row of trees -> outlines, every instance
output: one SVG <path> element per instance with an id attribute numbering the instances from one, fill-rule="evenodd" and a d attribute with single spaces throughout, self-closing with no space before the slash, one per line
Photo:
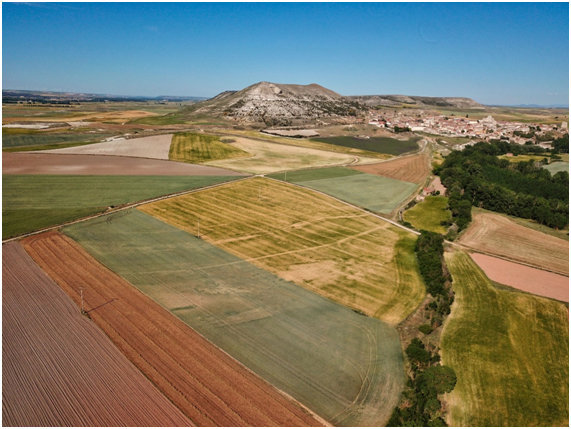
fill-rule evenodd
<path id="1" fill-rule="evenodd" d="M 412 339 L 405 351 L 407 358 L 409 370 L 409 377 L 399 405 L 395 408 L 387 426 L 446 426 L 442 405 L 438 395 L 452 391 L 457 381 L 455 371 L 451 368 L 440 364 L 440 357 L 436 347 L 429 342 L 428 335 L 436 328 L 441 325 L 445 317 L 449 314 L 454 295 L 450 287 L 451 281 L 443 256 L 443 236 L 433 232 L 422 231 L 416 243 L 415 249 L 420 271 L 428 292 L 433 297 L 424 309 L 424 317 L 428 322 L 416 327 L 424 336 L 427 345 L 418 337 Z"/>
<path id="2" fill-rule="evenodd" d="M 498 156 L 509 152 L 536 153 L 538 148 L 511 144 L 504 142 L 489 143 L 479 143 L 462 151 L 456 151 L 447 156 L 443 164 L 434 170 L 441 178 L 443 185 L 447 187 L 450 199 L 449 204 L 455 222 L 459 231 L 466 227 L 471 220 L 470 207 L 475 206 L 520 217 L 533 219 L 542 224 L 556 228 L 563 228 L 568 224 L 569 176 L 567 172 L 559 172 L 552 176 L 550 172 L 536 165 L 534 161 L 511 163 L 507 160 L 498 158 Z"/>

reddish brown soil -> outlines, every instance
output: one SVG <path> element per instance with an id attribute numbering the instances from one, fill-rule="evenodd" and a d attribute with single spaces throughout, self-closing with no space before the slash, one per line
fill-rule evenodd
<path id="1" fill-rule="evenodd" d="M 2 245 L 2 426 L 187 426 L 192 423 L 154 386 L 128 360 L 93 322 L 81 315 L 77 306 L 32 260 L 18 242 Z"/>
<path id="2" fill-rule="evenodd" d="M 423 182 L 430 173 L 430 169 L 428 163 L 428 157 L 424 154 L 419 154 L 421 155 L 410 156 L 394 159 L 396 160 L 387 161 L 379 163 L 353 167 L 352 168 L 359 171 L 419 184 Z"/>
<path id="3" fill-rule="evenodd" d="M 155 385 L 196 424 L 203 426 L 316 426 L 321 424 L 298 404 L 283 395 L 205 339 L 177 318 L 140 292 L 129 283 L 100 264 L 69 238 L 54 232 L 26 238 L 23 242 L 26 249 L 38 263 L 75 301 L 79 302 L 78 285 L 83 285 L 88 314 L 105 332 L 119 348 Z"/>
<path id="4" fill-rule="evenodd" d="M 2 157 L 2 174 L 25 174 L 84 175 L 153 175 L 176 176 L 240 176 L 244 174 L 221 168 L 162 160 L 116 156 L 31 153 L 15 153 L 3 152 Z"/>
<path id="5" fill-rule="evenodd" d="M 472 253 L 471 257 L 491 280 L 506 285 L 531 293 L 538 295 L 556 299 L 560 301 L 569 302 L 569 278 L 564 276 L 518 264 L 501 259 L 477 253 Z"/>

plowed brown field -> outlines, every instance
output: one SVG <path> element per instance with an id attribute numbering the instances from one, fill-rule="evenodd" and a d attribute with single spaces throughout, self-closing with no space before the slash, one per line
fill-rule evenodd
<path id="1" fill-rule="evenodd" d="M 493 213 L 474 210 L 472 223 L 461 237 L 460 243 L 477 250 L 494 254 L 563 274 L 568 275 L 569 271 L 569 242 L 520 225 L 503 216 Z"/>
<path id="2" fill-rule="evenodd" d="M 75 301 L 79 301 L 77 286 L 83 284 L 87 313 L 107 334 L 119 348 L 156 386 L 196 424 L 204 426 L 316 426 L 321 424 L 298 404 L 287 398 L 274 388 L 217 348 L 166 310 L 141 293 L 129 283 L 100 264 L 83 250 L 77 243 L 58 233 L 52 232 L 25 239 L 23 243 L 26 249 L 38 263 Z"/>
<path id="3" fill-rule="evenodd" d="M 424 154 L 409 156 L 400 158 L 375 164 L 371 164 L 353 167 L 353 169 L 363 172 L 387 177 L 400 180 L 419 184 L 423 182 L 430 173 L 428 161 L 428 156 Z"/>
<path id="4" fill-rule="evenodd" d="M 165 160 L 138 158 L 122 156 L 90 155 L 31 153 L 33 152 L 17 153 L 3 152 L 2 157 L 2 174 L 40 174 L 63 175 L 156 175 L 169 176 L 239 176 L 244 174 L 220 168 Z"/>
<path id="5" fill-rule="evenodd" d="M 3 245 L 2 252 L 2 426 L 187 426 L 192 423 L 136 369 L 93 322 L 82 316 L 74 303 L 34 262 L 17 242 Z"/>

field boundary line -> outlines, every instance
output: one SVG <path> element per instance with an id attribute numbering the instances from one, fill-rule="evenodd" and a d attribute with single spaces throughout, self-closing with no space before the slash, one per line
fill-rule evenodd
<path id="1" fill-rule="evenodd" d="M 2 244 L 4 244 L 31 236 L 58 229 L 67 226 L 98 218 L 103 216 L 120 212 L 146 204 L 151 203 L 192 193 L 225 185 L 231 182 L 236 182 L 248 179 L 254 176 L 247 176 L 237 179 L 215 184 L 193 189 L 178 192 L 164 195 L 132 203 L 128 203 L 124 205 L 99 213 L 78 219 L 66 222 L 24 234 L 14 237 L 2 240 Z M 227 176 L 230 177 L 241 177 L 239 176 Z"/>

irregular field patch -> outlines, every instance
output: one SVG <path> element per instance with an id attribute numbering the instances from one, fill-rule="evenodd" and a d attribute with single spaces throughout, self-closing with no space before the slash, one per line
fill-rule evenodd
<path id="1" fill-rule="evenodd" d="M 109 207 L 143 200 L 158 196 L 201 187 L 235 179 L 237 177 L 223 176 L 129 176 L 53 175 L 3 175 L 2 184 L 2 234 L 4 239 L 104 211 Z"/>
<path id="2" fill-rule="evenodd" d="M 462 234 L 459 242 L 474 249 L 502 256 L 564 274 L 569 274 L 569 243 L 564 240 L 520 225 L 508 218 L 495 213 L 481 210 L 473 210 L 473 220 L 467 230 Z"/>
<path id="3" fill-rule="evenodd" d="M 47 132 L 23 133 L 22 134 L 6 133 L 2 132 L 2 148 L 20 148 L 33 147 L 40 150 L 42 146 L 56 145 L 66 143 L 77 143 L 96 142 L 106 137 L 112 136 L 108 133 L 67 133 L 63 132 L 59 133 Z"/>
<path id="4" fill-rule="evenodd" d="M 546 166 L 542 167 L 546 169 L 553 175 L 559 172 L 564 171 L 569 172 L 569 162 L 554 162 Z"/>
<path id="5" fill-rule="evenodd" d="M 19 244 L 14 242 L 2 246 L 2 426 L 187 426 L 192 423 L 138 371 L 99 328 L 81 314 L 79 308 L 35 263 Z"/>
<path id="6" fill-rule="evenodd" d="M 200 219 L 200 235 L 209 242 L 274 273 L 345 305 L 393 324 L 400 322 L 419 304 L 426 292 L 415 261 L 402 265 L 410 277 L 405 283 L 397 268 L 401 261 L 395 255 L 395 246 L 399 241 L 414 242 L 414 235 L 406 232 L 362 211 L 311 191 L 269 179 L 254 178 L 194 194 L 142 206 L 140 210 L 194 234 Z M 327 267 L 327 274 L 318 268 L 320 263 Z"/>
<path id="7" fill-rule="evenodd" d="M 441 346 L 443 363 L 454 368 L 458 379 L 456 387 L 446 398 L 449 410 L 448 423 L 453 426 L 568 426 L 569 416 L 569 343 L 568 310 L 562 303 L 521 293 L 496 289 L 465 253 L 447 253 L 446 261 L 454 280 L 455 300 L 452 312 L 445 325 L 442 335 Z"/>
<path id="8" fill-rule="evenodd" d="M 42 153 L 36 152 L 32 153 L 2 153 L 2 174 L 40 174 L 63 175 L 67 174 L 78 175 L 114 175 L 143 176 L 147 175 L 176 176 L 239 176 L 244 174 L 229 170 L 201 165 L 192 165 L 184 163 L 153 159 L 134 158 L 121 156 L 85 155 Z"/>
<path id="9" fill-rule="evenodd" d="M 417 142 L 421 139 L 418 137 L 412 137 L 406 140 L 401 140 L 389 137 L 379 137 L 361 138 L 350 136 L 339 136 L 337 137 L 324 137 L 314 138 L 310 140 L 336 145 L 339 146 L 354 148 L 368 151 L 393 155 L 398 155 L 416 150 L 417 151 L 419 147 Z"/>
<path id="10" fill-rule="evenodd" d="M 494 281 L 523 291 L 542 296 L 555 299 L 560 301 L 569 302 L 569 278 L 564 276 L 526 266 L 490 256 L 477 253 L 472 253 L 471 257 L 490 279 Z"/>
<path id="11" fill-rule="evenodd" d="M 263 174 L 286 170 L 292 170 L 309 167 L 348 164 L 356 158 L 352 155 L 290 145 L 274 143 L 258 140 L 249 139 L 241 137 L 232 137 L 235 141 L 229 144 L 253 155 L 248 158 L 242 158 L 212 161 L 207 164 L 257 174 Z M 360 161 L 371 161 L 367 157 Z"/>
<path id="12" fill-rule="evenodd" d="M 72 240 L 58 233 L 52 232 L 24 239 L 23 245 L 42 268 L 78 303 L 78 284 L 84 287 L 85 306 L 90 316 L 105 332 L 127 357 L 181 410 L 198 426 L 306 426 L 319 424 L 297 404 L 287 399 L 277 391 L 213 345 L 123 279 L 100 264 Z M 101 246 L 124 246 L 123 242 L 115 243 L 111 241 Z"/>
<path id="13" fill-rule="evenodd" d="M 405 211 L 403 215 L 404 220 L 410 223 L 418 230 L 423 230 L 432 231 L 441 234 L 445 234 L 447 229 L 441 222 L 451 220 L 451 213 L 448 208 L 448 198 L 440 196 L 427 196 L 424 200 L 410 209 Z"/>
<path id="14" fill-rule="evenodd" d="M 133 210 L 109 222 L 103 219 L 74 225 L 64 230 L 102 263 L 112 269 L 208 339 L 268 381 L 295 398 L 332 423 L 351 426 L 368 425 L 379 426 L 387 420 L 403 386 L 402 359 L 397 334 L 393 328 L 377 320 L 363 316 L 273 275 L 177 228 L 168 225 L 137 210 Z"/>
<path id="15" fill-rule="evenodd" d="M 431 172 L 428 161 L 428 156 L 425 154 L 403 157 L 375 164 L 369 164 L 360 166 L 352 167 L 354 169 L 362 172 L 391 178 L 408 182 L 420 184 L 424 182 Z"/>
<path id="16" fill-rule="evenodd" d="M 192 163 L 201 163 L 221 159 L 248 157 L 250 154 L 238 148 L 223 142 L 216 136 L 194 133 L 178 133 L 173 136 L 169 152 L 169 159 L 177 161 Z"/>
<path id="17" fill-rule="evenodd" d="M 360 172 L 345 168 L 338 168 L 334 169 L 313 170 L 313 173 L 301 174 L 298 181 L 294 173 L 292 178 L 288 172 L 287 180 L 327 194 L 374 212 L 391 213 L 408 197 L 417 189 L 417 185 L 412 183 Z M 275 175 L 280 178 L 281 174 Z"/>
<path id="18" fill-rule="evenodd" d="M 165 134 L 140 138 L 128 139 L 121 139 L 87 145 L 58 149 L 50 150 L 49 153 L 67 154 L 100 155 L 135 157 L 159 159 L 168 160 L 172 134 Z"/>

